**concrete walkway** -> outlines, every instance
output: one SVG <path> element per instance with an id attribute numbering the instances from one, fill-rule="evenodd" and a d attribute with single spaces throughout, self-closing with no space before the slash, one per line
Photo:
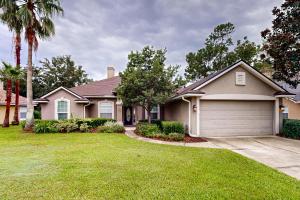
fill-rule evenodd
<path id="1" fill-rule="evenodd" d="M 221 138 L 207 138 L 208 142 L 193 143 L 177 142 L 170 142 L 151 139 L 138 136 L 134 132 L 135 127 L 126 127 L 126 135 L 132 138 L 143 141 L 160 144 L 174 145 L 179 146 L 193 147 L 214 148 L 221 148 L 228 149 L 247 157 L 255 160 L 278 170 L 300 180 L 300 141 L 283 138 L 275 136 L 263 137 L 243 137 Z"/>

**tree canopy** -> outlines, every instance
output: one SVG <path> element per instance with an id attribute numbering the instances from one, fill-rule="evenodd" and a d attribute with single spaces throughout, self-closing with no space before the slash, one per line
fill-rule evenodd
<path id="1" fill-rule="evenodd" d="M 40 62 L 41 66 L 33 67 L 33 90 L 34 98 L 37 98 L 61 86 L 69 88 L 88 83 L 92 81 L 88 76 L 86 72 L 82 66 L 75 64 L 70 55 L 60 56 L 54 57 L 50 60 L 46 58 Z M 25 77 L 21 82 L 21 95 L 26 97 L 26 88 Z"/>
<path id="2" fill-rule="evenodd" d="M 271 61 L 273 65 L 273 71 L 274 69 L 273 78 L 276 80 L 285 82 L 296 88 L 300 82 L 300 0 L 285 0 L 280 9 L 276 7 L 273 10 L 273 15 L 276 17 L 273 21 L 272 30 L 268 29 L 264 30 L 261 34 L 265 41 L 263 48 L 266 51 L 267 55 L 271 57 Z"/>
<path id="3" fill-rule="evenodd" d="M 235 26 L 231 23 L 227 23 L 216 26 L 211 34 L 205 39 L 204 47 L 200 49 L 196 52 L 191 52 L 186 55 L 186 60 L 188 65 L 185 71 L 185 77 L 189 80 L 194 80 L 202 78 L 227 66 L 241 59 L 249 63 L 254 65 L 258 62 L 257 58 L 260 51 L 260 46 L 248 40 L 246 36 L 241 40 L 237 40 L 235 44 L 232 38 L 232 34 L 235 30 Z"/>
<path id="4" fill-rule="evenodd" d="M 120 73 L 121 83 L 117 89 L 117 95 L 122 101 L 124 105 L 138 105 L 143 107 L 148 113 L 148 118 L 149 122 L 151 121 L 150 116 L 151 118 L 150 112 L 153 107 L 159 104 L 164 104 L 166 101 L 175 90 L 178 86 L 176 73 L 177 75 L 178 66 L 170 66 L 166 67 L 165 60 L 166 62 L 166 49 L 160 49 L 156 50 L 152 47 L 146 46 L 141 51 L 131 52 L 128 57 L 128 62 L 127 67 L 124 72 Z"/>

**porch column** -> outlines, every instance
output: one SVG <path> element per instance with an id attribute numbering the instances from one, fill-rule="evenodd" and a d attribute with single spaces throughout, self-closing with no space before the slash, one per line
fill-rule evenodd
<path id="1" fill-rule="evenodd" d="M 116 118 L 117 122 L 122 123 L 123 123 L 123 110 L 122 101 L 120 100 L 119 99 L 116 103 L 116 112 L 117 110 L 116 114 Z"/>
<path id="2" fill-rule="evenodd" d="M 274 122 L 273 133 L 274 135 L 279 133 L 280 119 L 279 120 L 280 116 L 279 102 L 279 98 L 276 98 L 274 105 Z"/>
<path id="3" fill-rule="evenodd" d="M 197 103 L 196 101 L 197 110 L 197 114 L 196 121 L 197 119 L 196 125 L 197 123 L 197 129 L 196 127 L 197 132 L 196 135 L 200 137 L 200 97 L 197 97 L 196 99 Z"/>

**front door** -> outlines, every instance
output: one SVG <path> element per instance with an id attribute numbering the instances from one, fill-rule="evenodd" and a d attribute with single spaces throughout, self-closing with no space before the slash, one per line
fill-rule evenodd
<path id="1" fill-rule="evenodd" d="M 132 107 L 124 107 L 124 112 L 123 117 L 124 121 L 124 125 L 132 125 L 133 123 L 133 115 L 132 111 L 133 111 Z"/>

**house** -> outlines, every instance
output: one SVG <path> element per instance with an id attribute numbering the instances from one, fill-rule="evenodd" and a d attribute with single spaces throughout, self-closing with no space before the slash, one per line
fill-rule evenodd
<path id="1" fill-rule="evenodd" d="M 284 107 L 283 112 L 283 116 L 284 118 L 295 119 L 299 119 L 300 121 L 300 88 L 299 84 L 298 87 L 296 89 L 285 83 L 279 83 L 283 88 L 290 92 L 295 94 L 295 97 L 283 98 L 283 105 Z"/>
<path id="2" fill-rule="evenodd" d="M 247 135 L 254 136 L 269 135 L 279 133 L 280 125 L 282 121 L 281 108 L 283 98 L 295 96 L 256 70 L 243 61 L 240 61 L 190 85 L 179 89 L 168 101 L 165 105 L 159 105 L 152 110 L 151 114 L 153 119 L 174 120 L 182 122 L 191 136 L 198 137 L 233 136 L 242 136 Z M 138 106 L 133 106 L 127 107 L 123 106 L 121 101 L 117 99 L 115 89 L 121 81 L 119 76 L 114 76 L 114 69 L 110 67 L 107 73 L 108 75 L 107 79 L 97 81 L 84 85 L 71 88 L 60 87 L 34 101 L 41 105 L 42 119 L 66 119 L 72 116 L 81 118 L 100 117 L 112 118 L 127 125 L 135 124 L 138 120 L 147 119 L 147 115 L 144 109 Z"/>
<path id="3" fill-rule="evenodd" d="M 0 80 L 0 123 L 2 124 L 3 120 L 4 121 L 6 106 L 6 92 L 3 88 L 3 84 Z M 26 118 L 26 111 L 27 113 L 26 104 L 26 98 L 21 96 L 19 96 L 19 119 L 21 120 L 25 120 Z M 10 111 L 10 117 L 9 122 L 11 123 L 13 120 L 15 109 L 15 95 L 16 94 L 12 93 L 12 97 Z"/>

